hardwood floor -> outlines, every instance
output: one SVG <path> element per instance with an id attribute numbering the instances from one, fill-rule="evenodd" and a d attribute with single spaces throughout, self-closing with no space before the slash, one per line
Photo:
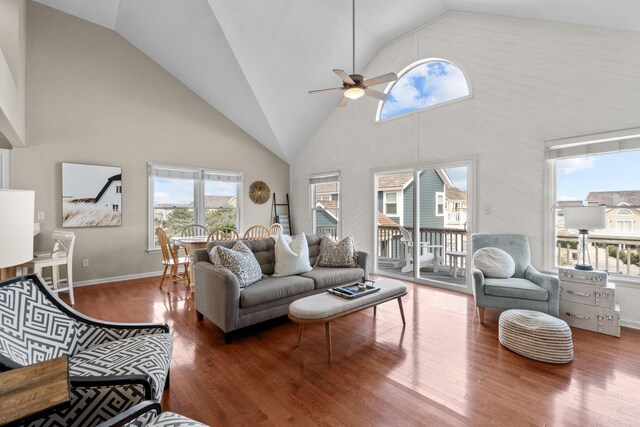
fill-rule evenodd
<path id="1" fill-rule="evenodd" d="M 208 320 L 197 322 L 192 299 L 187 299 L 182 285 L 173 286 L 170 296 L 158 289 L 159 278 L 76 288 L 76 309 L 91 316 L 110 321 L 169 323 L 174 337 L 171 383 L 163 398 L 163 409 L 177 412 L 212 425 L 322 425 L 333 426 L 388 425 L 564 425 L 637 426 L 640 421 L 640 331 L 624 328 L 620 339 L 577 329 L 573 330 L 575 357 L 571 364 L 553 365 L 530 360 L 513 353 L 500 345 L 497 336 L 498 311 L 487 309 L 484 327 L 474 317 L 474 304 L 471 296 L 408 283 L 409 294 L 403 299 L 407 324 L 403 329 L 397 302 L 393 301 L 379 306 L 375 319 L 372 310 L 366 310 L 332 322 L 333 364 L 327 363 L 324 326 L 307 326 L 300 348 L 295 348 L 299 328 L 285 317 L 241 332 L 226 346 L 220 331 Z"/>

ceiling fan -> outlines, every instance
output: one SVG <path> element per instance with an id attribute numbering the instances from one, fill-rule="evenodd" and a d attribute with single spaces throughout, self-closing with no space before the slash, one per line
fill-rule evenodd
<path id="1" fill-rule="evenodd" d="M 352 50 L 353 66 L 353 74 L 347 74 L 344 70 L 338 69 L 333 69 L 333 72 L 342 80 L 343 84 L 341 87 L 322 89 L 309 91 L 310 94 L 328 91 L 340 90 L 344 92 L 338 106 L 342 107 L 346 105 L 349 99 L 355 100 L 365 95 L 373 97 L 383 101 L 387 99 L 389 95 L 369 88 L 373 86 L 385 83 L 396 81 L 398 78 L 396 74 L 392 72 L 368 79 L 359 74 L 355 74 L 355 0 L 352 0 L 352 40 L 353 46 Z"/>

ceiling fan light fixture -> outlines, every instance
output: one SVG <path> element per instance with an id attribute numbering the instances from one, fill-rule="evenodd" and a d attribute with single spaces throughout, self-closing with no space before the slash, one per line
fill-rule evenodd
<path id="1" fill-rule="evenodd" d="M 357 99 L 361 97 L 365 94 L 365 92 L 362 88 L 356 87 L 350 87 L 345 90 L 344 95 L 346 97 L 353 100 Z"/>

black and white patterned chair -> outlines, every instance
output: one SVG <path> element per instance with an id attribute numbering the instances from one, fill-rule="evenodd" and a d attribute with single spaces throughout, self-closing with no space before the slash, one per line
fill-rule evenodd
<path id="1" fill-rule="evenodd" d="M 145 401 L 129 409 L 121 414 L 102 424 L 98 427 L 208 427 L 207 425 L 181 415 L 170 412 L 161 412 L 160 404 L 154 401 Z"/>
<path id="2" fill-rule="evenodd" d="M 66 355 L 69 357 L 69 370 L 71 390 L 71 407 L 30 423 L 31 426 L 94 426 L 111 418 L 140 402 L 153 399 L 159 401 L 169 381 L 169 369 L 172 352 L 172 339 L 167 325 L 157 324 L 130 324 L 105 322 L 90 318 L 68 307 L 51 292 L 40 276 L 35 274 L 0 283 L 0 372 Z"/>

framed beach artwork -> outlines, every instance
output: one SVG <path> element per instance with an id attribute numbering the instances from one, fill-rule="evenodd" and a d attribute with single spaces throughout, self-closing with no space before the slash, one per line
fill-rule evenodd
<path id="1" fill-rule="evenodd" d="M 62 222 L 62 227 L 106 227 L 122 225 L 122 175 L 120 167 L 105 166 L 70 163 L 62 163 L 62 207 L 63 211 Z"/>

